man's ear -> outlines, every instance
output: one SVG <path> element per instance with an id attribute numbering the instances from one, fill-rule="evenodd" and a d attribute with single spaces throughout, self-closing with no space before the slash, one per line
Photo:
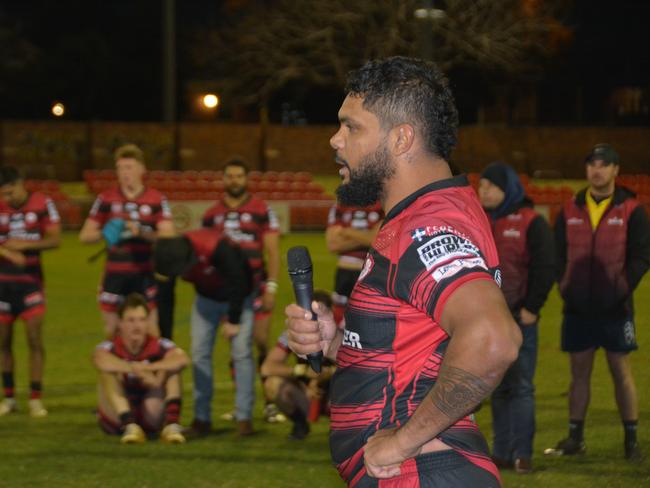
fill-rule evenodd
<path id="1" fill-rule="evenodd" d="M 400 156 L 408 152 L 413 147 L 415 136 L 415 131 L 413 126 L 409 124 L 401 124 L 396 126 L 391 130 L 392 140 L 392 148 L 395 156 Z"/>

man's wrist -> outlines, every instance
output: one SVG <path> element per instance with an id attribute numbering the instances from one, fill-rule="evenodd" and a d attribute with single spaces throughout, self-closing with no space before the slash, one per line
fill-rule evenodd
<path id="1" fill-rule="evenodd" d="M 274 279 L 267 279 L 266 281 L 265 292 L 268 293 L 274 294 L 277 292 L 278 288 L 278 284 L 276 280 Z"/>

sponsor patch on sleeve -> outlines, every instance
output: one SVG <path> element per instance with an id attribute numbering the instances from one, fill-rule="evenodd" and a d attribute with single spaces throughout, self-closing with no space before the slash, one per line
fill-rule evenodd
<path id="1" fill-rule="evenodd" d="M 482 259 L 480 251 L 469 239 L 450 233 L 442 233 L 436 235 L 422 245 L 417 248 L 418 255 L 421 261 L 425 266 L 427 270 L 450 262 L 456 259 L 477 257 Z"/>

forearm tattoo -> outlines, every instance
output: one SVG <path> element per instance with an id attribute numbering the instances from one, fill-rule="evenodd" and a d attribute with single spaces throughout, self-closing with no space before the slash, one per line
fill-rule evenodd
<path id="1" fill-rule="evenodd" d="M 461 369 L 449 366 L 447 367 L 443 366 L 440 371 L 439 375 L 430 397 L 435 406 L 448 417 L 453 420 L 457 419 L 468 413 L 484 398 L 489 394 L 492 388 L 480 378 L 469 373 Z"/>

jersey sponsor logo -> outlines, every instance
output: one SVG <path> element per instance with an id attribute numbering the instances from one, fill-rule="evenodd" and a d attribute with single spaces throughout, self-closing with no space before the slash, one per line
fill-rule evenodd
<path id="1" fill-rule="evenodd" d="M 358 277 L 357 281 L 362 281 L 370 272 L 374 266 L 374 260 L 371 255 L 367 255 L 367 256 L 362 269 Z"/>
<path id="2" fill-rule="evenodd" d="M 361 350 L 363 349 L 360 340 L 360 336 L 357 332 L 353 332 L 346 329 L 344 331 L 344 335 L 342 343 L 346 346 Z"/>
<path id="3" fill-rule="evenodd" d="M 576 217 L 571 217 L 566 221 L 567 225 L 582 225 L 584 222 L 584 220 L 580 218 Z"/>
<path id="4" fill-rule="evenodd" d="M 426 237 L 428 237 L 440 234 L 453 234 L 464 239 L 469 239 L 465 234 L 451 226 L 433 226 L 429 226 L 418 228 L 411 232 L 411 236 L 412 240 L 420 242 Z"/>
<path id="5" fill-rule="evenodd" d="M 373 211 L 369 213 L 368 217 L 368 221 L 371 222 L 377 222 L 379 219 L 379 213 L 374 211 Z"/>
<path id="6" fill-rule="evenodd" d="M 466 259 L 459 259 L 439 267 L 432 274 L 433 278 L 438 282 L 453 276 L 464 269 L 469 269 L 479 267 L 486 270 L 488 269 L 483 259 L 479 257 L 480 258 Z"/>
<path id="7" fill-rule="evenodd" d="M 612 225 L 623 226 L 624 222 L 624 221 L 622 218 L 618 217 L 612 217 L 607 220 L 607 224 L 610 225 Z"/>
<path id="8" fill-rule="evenodd" d="M 514 221 L 519 221 L 522 219 L 522 215 L 517 213 L 513 213 L 515 214 L 510 214 L 507 216 L 507 220 Z"/>
<path id="9" fill-rule="evenodd" d="M 480 251 L 473 243 L 466 239 L 454 234 L 448 233 L 444 233 L 436 236 L 428 241 L 417 249 L 421 261 L 425 266 L 427 270 L 432 269 L 438 263 L 471 256 L 480 257 Z"/>
<path id="10" fill-rule="evenodd" d="M 505 237 L 517 238 L 518 240 L 521 236 L 521 232 L 519 230 L 515 229 L 508 229 L 504 230 L 503 235 Z"/>
<path id="11" fill-rule="evenodd" d="M 122 212 L 123 211 L 123 207 L 122 203 L 118 202 L 113 202 L 111 205 L 111 213 L 116 214 L 118 214 Z"/>
<path id="12" fill-rule="evenodd" d="M 216 225 L 221 225 L 224 221 L 224 216 L 222 215 L 215 215 L 213 219 L 213 223 Z"/>
<path id="13" fill-rule="evenodd" d="M 140 206 L 140 212 L 143 216 L 147 216 L 151 215 L 152 211 L 151 207 L 150 206 L 145 204 Z"/>
<path id="14" fill-rule="evenodd" d="M 252 221 L 252 217 L 251 214 L 244 212 L 246 213 L 242 213 L 240 218 L 242 223 L 249 223 Z"/>

